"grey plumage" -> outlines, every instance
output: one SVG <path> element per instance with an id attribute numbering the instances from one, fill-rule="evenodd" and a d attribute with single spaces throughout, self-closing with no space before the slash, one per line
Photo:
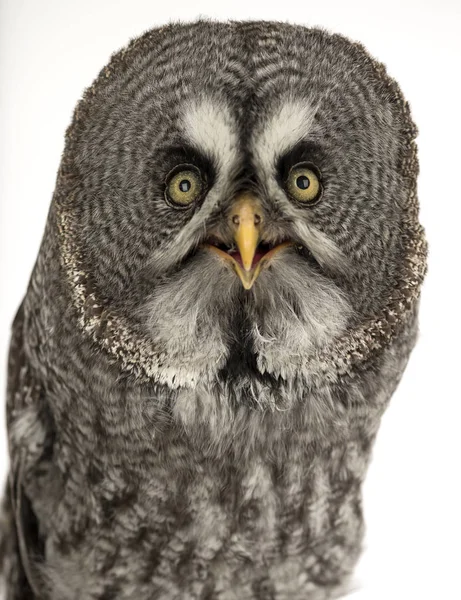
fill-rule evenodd
<path id="1" fill-rule="evenodd" d="M 381 417 L 402 374 L 416 337 L 418 297 L 426 266 L 426 243 L 418 220 L 416 130 L 399 87 L 360 45 L 320 30 L 280 23 L 200 21 L 152 29 L 114 55 L 78 104 L 69 128 L 45 233 L 27 293 L 14 322 L 10 354 L 7 406 L 11 469 L 5 507 L 8 518 L 3 543 L 7 598 L 82 599 L 321 600 L 343 593 L 360 553 L 364 528 L 361 504 L 361 487 Z M 231 240 L 228 212 L 239 192 L 251 189 L 261 201 L 267 243 L 289 240 L 296 242 L 278 254 L 249 290 L 244 290 L 236 274 L 203 244 L 211 234 Z M 165 178 L 175 165 L 190 162 L 206 172 L 207 194 L 189 209 L 174 209 L 164 198 Z M 288 196 L 283 186 L 285 169 L 300 159 L 316 165 L 324 193 L 314 206 L 300 206 Z"/>

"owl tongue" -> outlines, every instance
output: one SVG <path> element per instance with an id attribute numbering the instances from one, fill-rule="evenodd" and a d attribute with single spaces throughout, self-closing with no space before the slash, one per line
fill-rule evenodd
<path id="1" fill-rule="evenodd" d="M 258 248 L 255 253 L 253 259 L 252 264 L 252 268 L 255 268 L 256 266 L 262 258 L 267 252 L 268 251 L 262 248 Z M 237 250 L 229 252 L 229 254 L 243 269 L 243 263 L 242 258 L 239 251 Z"/>

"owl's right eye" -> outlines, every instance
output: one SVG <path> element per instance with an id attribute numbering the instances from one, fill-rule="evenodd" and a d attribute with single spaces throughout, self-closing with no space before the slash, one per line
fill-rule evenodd
<path id="1" fill-rule="evenodd" d="M 203 195 L 205 188 L 205 183 L 199 169 L 193 165 L 178 165 L 169 172 L 166 178 L 165 198 L 167 202 L 178 208 L 187 208 L 200 199 Z"/>

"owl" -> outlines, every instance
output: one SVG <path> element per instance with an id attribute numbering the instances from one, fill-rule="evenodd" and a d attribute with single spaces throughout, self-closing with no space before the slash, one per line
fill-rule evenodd
<path id="1" fill-rule="evenodd" d="M 416 129 L 399 86 L 361 45 L 320 29 L 280 22 L 199 20 L 191 23 L 175 22 L 149 30 L 113 55 L 78 103 L 68 129 L 46 228 L 28 288 L 13 324 L 8 369 L 7 411 L 10 469 L 4 503 L 2 548 L 8 600 L 321 600 L 347 594 L 364 535 L 361 489 L 382 415 L 400 379 L 416 339 L 419 295 L 426 268 L 426 241 L 418 219 Z"/>

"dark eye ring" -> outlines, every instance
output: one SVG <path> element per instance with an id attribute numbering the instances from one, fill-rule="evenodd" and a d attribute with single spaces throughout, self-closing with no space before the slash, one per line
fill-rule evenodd
<path id="1" fill-rule="evenodd" d="M 186 209 L 195 204 L 198 200 L 202 198 L 206 190 L 206 182 L 201 172 L 195 165 L 187 164 L 178 164 L 167 175 L 165 179 L 165 201 L 175 208 Z"/>

